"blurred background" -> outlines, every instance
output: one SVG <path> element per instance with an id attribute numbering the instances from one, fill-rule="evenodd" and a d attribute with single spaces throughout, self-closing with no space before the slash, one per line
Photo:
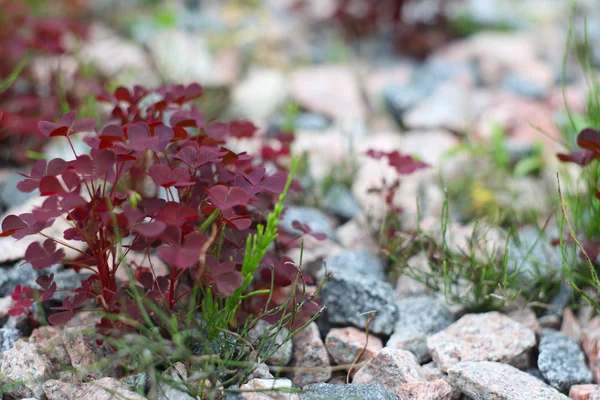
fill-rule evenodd
<path id="1" fill-rule="evenodd" d="M 2 80 L 0 99 L 0 160 L 7 181 L 15 168 L 24 168 L 38 158 L 64 156 L 62 146 L 42 139 L 36 125 L 38 120 L 54 120 L 69 109 L 100 119 L 109 113 L 95 99 L 119 86 L 200 83 L 205 89 L 199 104 L 207 119 L 250 119 L 276 149 L 289 144 L 291 153 L 304 157 L 305 185 L 324 195 L 333 183 L 342 183 L 363 207 L 375 206 L 367 189 L 384 176 L 364 155 L 367 148 L 412 154 L 436 168 L 403 184 L 397 199 L 404 209 L 416 211 L 415 199 L 418 195 L 424 208 L 438 209 L 443 190 L 439 180 L 440 170 L 457 219 L 466 223 L 481 215 L 495 215 L 503 206 L 548 209 L 535 193 L 555 193 L 555 171 L 544 166 L 555 164 L 554 152 L 573 142 L 578 129 L 593 123 L 588 114 L 589 87 L 584 68 L 595 70 L 600 62 L 600 15 L 595 0 L 572 2 L 561 0 L 193 0 L 158 1 L 154 0 L 40 0 L 18 1 L 0 0 L 0 72 Z M 248 142 L 230 145 L 252 153 L 259 145 Z M 586 60 L 583 65 L 571 49 L 585 49 Z M 281 132 L 295 133 L 293 141 L 281 140 Z M 565 103 L 576 118 L 567 123 Z M 14 201 L 4 199 L 5 209 Z M 453 161 L 441 167 L 451 154 Z"/>

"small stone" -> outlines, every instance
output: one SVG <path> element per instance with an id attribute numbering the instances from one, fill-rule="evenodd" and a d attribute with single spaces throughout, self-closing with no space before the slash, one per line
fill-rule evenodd
<path id="1" fill-rule="evenodd" d="M 544 329 L 539 346 L 538 367 L 546 382 L 560 391 L 567 391 L 572 385 L 590 383 L 592 379 L 592 374 L 586 364 L 584 354 L 576 341 L 556 331 Z"/>
<path id="2" fill-rule="evenodd" d="M 303 392 L 300 396 L 300 400 L 320 400 L 343 399 L 358 399 L 381 400 L 396 400 L 397 398 L 394 394 L 387 391 L 379 384 L 341 384 L 315 383 L 304 387 Z"/>
<path id="3" fill-rule="evenodd" d="M 300 104 L 309 110 L 321 113 L 333 119 L 348 120 L 364 120 L 366 116 L 366 109 L 363 103 L 361 93 L 354 75 L 350 68 L 342 66 L 330 65 L 324 65 L 315 67 L 302 68 L 293 72 L 289 79 L 292 98 Z"/>
<path id="4" fill-rule="evenodd" d="M 382 92 L 384 103 L 395 121 L 400 127 L 405 127 L 404 117 L 407 111 L 421 102 L 425 100 L 430 93 L 431 89 L 421 84 L 415 83 L 409 84 L 391 84 L 385 87 Z"/>
<path id="5" fill-rule="evenodd" d="M 520 368 L 527 368 L 529 361 L 529 353 L 536 343 L 535 335 L 530 329 L 497 312 L 491 312 L 483 314 L 468 314 L 442 331 L 428 338 L 427 345 L 434 361 L 444 373 L 453 365 L 462 361 L 493 361 L 502 362 L 514 365 Z"/>
<path id="6" fill-rule="evenodd" d="M 45 394 L 48 400 L 110 400 L 114 399 L 129 400 L 145 400 L 145 397 L 129 390 L 125 384 L 113 378 L 106 377 L 87 383 L 82 383 L 64 382 L 57 380 L 50 380 L 45 382 L 43 386 Z"/>
<path id="7" fill-rule="evenodd" d="M 571 386 L 569 393 L 569 397 L 574 400 L 600 400 L 600 385 L 587 384 L 585 385 L 577 385 Z"/>
<path id="8" fill-rule="evenodd" d="M 563 316 L 561 328 L 561 333 L 566 336 L 571 338 L 580 343 L 581 337 L 581 327 L 571 308 L 567 307 L 564 311 Z"/>
<path id="9" fill-rule="evenodd" d="M 446 82 L 440 86 L 431 96 L 407 112 L 404 119 L 407 129 L 427 129 L 444 128 L 454 132 L 464 132 L 467 128 L 472 118 L 470 114 L 469 92 L 464 85 L 454 82 Z"/>
<path id="10" fill-rule="evenodd" d="M 543 316 L 554 315 L 561 317 L 563 316 L 564 310 L 571 301 L 573 294 L 573 289 L 571 285 L 563 281 L 561 281 L 558 292 L 552 297 L 548 306 Z"/>
<path id="11" fill-rule="evenodd" d="M 508 317 L 532 330 L 538 337 L 542 334 L 542 329 L 535 313 L 530 307 L 525 307 L 523 308 L 519 308 L 511 311 L 506 314 Z"/>
<path id="12" fill-rule="evenodd" d="M 187 369 L 183 363 L 178 362 L 162 373 L 162 375 L 168 380 L 162 380 L 155 389 L 157 393 L 151 393 L 155 396 L 150 396 L 157 400 L 194 400 L 196 399 L 180 389 L 187 384 L 188 376 Z"/>
<path id="13" fill-rule="evenodd" d="M 346 276 L 350 275 L 355 276 L 371 277 L 375 279 L 384 280 L 386 276 L 385 272 L 385 268 L 381 260 L 376 256 L 372 254 L 366 249 L 345 249 L 338 253 L 325 259 L 325 264 L 329 272 L 342 276 Z M 322 278 L 324 272 L 324 268 L 317 277 L 318 279 Z"/>
<path id="14" fill-rule="evenodd" d="M 302 387 L 310 383 L 320 382 L 324 382 L 330 379 L 331 375 L 331 370 L 327 350 L 321 338 L 317 325 L 313 322 L 295 335 L 293 341 L 293 366 L 301 368 L 315 368 L 315 371 L 298 370 L 292 374 L 292 381 L 297 385 Z"/>
<path id="15" fill-rule="evenodd" d="M 300 223 L 308 225 L 313 233 L 323 233 L 330 239 L 334 239 L 335 235 L 334 228 L 329 219 L 323 212 L 315 208 L 303 206 L 294 206 L 286 208 L 286 209 L 279 224 L 288 234 L 299 235 L 304 233 L 292 227 L 293 221 L 299 221 Z"/>
<path id="16" fill-rule="evenodd" d="M 350 274 L 343 276 L 333 273 L 322 289 L 319 297 L 327 307 L 325 315 L 330 324 L 345 326 L 351 325 L 361 329 L 365 329 L 368 316 L 365 312 L 376 311 L 376 315 L 369 325 L 370 333 L 391 335 L 397 319 L 398 312 L 394 299 L 394 293 L 391 285 L 378 279 L 368 278 L 362 275 Z"/>
<path id="17" fill-rule="evenodd" d="M 408 350 L 414 354 L 419 362 L 425 362 L 430 358 L 429 351 L 427 347 L 427 338 L 447 327 L 453 322 L 453 318 L 452 314 L 442 301 L 436 297 L 430 296 L 417 296 L 403 299 L 396 302 L 398 309 L 398 318 L 394 332 L 385 346 L 399 349 Z"/>
<path id="18" fill-rule="evenodd" d="M 566 396 L 532 376 L 509 365 L 495 362 L 481 361 L 483 362 L 459 362 L 447 371 L 452 385 L 457 387 L 468 397 L 475 400 L 500 399 L 505 400 L 569 400 Z"/>
<path id="19" fill-rule="evenodd" d="M 249 377 L 249 379 L 256 379 L 254 378 L 263 379 L 274 379 L 273 375 L 270 372 L 268 365 L 264 363 L 256 363 L 253 368 Z"/>
<path id="20" fill-rule="evenodd" d="M 132 391 L 137 393 L 144 394 L 148 392 L 150 384 L 147 372 L 142 372 L 134 375 L 130 375 L 120 381 L 123 383 Z"/>
<path id="21" fill-rule="evenodd" d="M 245 400 L 298 400 L 299 398 L 298 394 L 282 391 L 292 389 L 292 382 L 288 379 L 253 379 L 241 386 L 240 390 L 248 392 L 241 392 L 241 397 Z M 271 391 L 267 390 L 269 389 L 274 389 Z"/>
<path id="22" fill-rule="evenodd" d="M 513 72 L 505 76 L 502 84 L 503 88 L 516 94 L 523 97 L 534 100 L 542 100 L 548 96 L 550 87 L 543 87 L 537 82 L 522 75 Z"/>
<path id="23" fill-rule="evenodd" d="M 411 382 L 403 385 L 397 394 L 399 400 L 450 400 L 452 397 L 452 387 L 442 379 L 439 379 L 432 382 Z"/>
<path id="24" fill-rule="evenodd" d="M 357 362 L 365 362 L 372 358 L 374 354 L 381 350 L 383 347 L 381 340 L 375 336 L 369 335 L 368 338 L 365 332 L 355 328 L 350 327 L 348 328 L 335 328 L 330 330 L 325 339 L 325 345 L 329 354 L 330 354 L 336 364 L 341 365 L 345 365 Z M 358 361 L 357 358 L 362 351 L 362 355 Z"/>
<path id="25" fill-rule="evenodd" d="M 232 94 L 233 102 L 232 108 L 238 114 L 246 118 L 259 121 L 264 121 L 274 113 L 284 102 L 288 94 L 285 77 L 281 71 L 274 69 L 257 69 L 251 71 L 245 79 L 234 89 Z"/>
<path id="26" fill-rule="evenodd" d="M 292 341 L 290 340 L 285 341 L 289 333 L 288 329 L 283 327 L 278 330 L 271 329 L 272 325 L 263 320 L 259 320 L 255 326 L 248 332 L 248 341 L 251 343 L 262 343 L 263 340 L 266 340 L 263 345 L 265 350 L 268 350 L 269 353 L 274 352 L 266 361 L 267 364 L 272 365 L 284 366 L 290 363 L 292 355 Z M 266 334 L 269 338 L 267 339 L 262 339 Z M 273 336 L 277 332 L 274 338 Z"/>
<path id="27" fill-rule="evenodd" d="M 410 297 L 432 293 L 432 291 L 424 283 L 414 279 L 406 274 L 402 274 L 398 279 L 396 283 L 395 297 L 399 300 Z M 429 261 L 428 256 L 422 252 L 408 259 L 407 264 L 408 268 L 416 270 L 419 274 L 424 273 L 431 273 L 431 269 L 429 265 Z"/>
<path id="28" fill-rule="evenodd" d="M 353 379 L 353 384 L 372 384 L 377 383 L 390 392 L 397 393 L 404 384 L 422 380 L 419 371 L 420 366 L 413 354 L 407 351 L 385 347 L 373 356 L 355 375 Z"/>
<path id="29" fill-rule="evenodd" d="M 71 361 L 64 344 L 62 337 L 62 329 L 54 326 L 44 326 L 35 329 L 31 334 L 28 341 L 31 343 L 37 344 L 42 352 L 48 356 L 54 365 L 67 366 L 71 367 Z"/>
<path id="30" fill-rule="evenodd" d="M 351 191 L 347 186 L 340 184 L 335 184 L 328 190 L 323 199 L 323 206 L 325 210 L 338 217 L 344 220 L 350 220 L 361 213 L 361 208 Z"/>
<path id="31" fill-rule="evenodd" d="M 557 315 L 544 315 L 538 319 L 539 323 L 542 328 L 552 329 L 555 330 L 559 330 L 561 326 L 561 317 Z"/>
<path id="32" fill-rule="evenodd" d="M 595 383 L 600 383 L 600 316 L 596 316 L 586 325 L 582 331 L 582 347 L 587 357 L 589 366 L 593 374 Z"/>
<path id="33" fill-rule="evenodd" d="M 95 338 L 89 335 L 85 334 L 81 328 L 66 328 L 63 332 L 63 341 L 72 365 L 83 380 L 92 380 L 104 377 L 111 372 L 107 371 L 101 371 L 97 369 L 99 363 L 103 361 L 115 352 L 105 341 L 100 345 L 97 343 Z"/>
<path id="34" fill-rule="evenodd" d="M 17 398 L 36 397 L 40 398 L 44 395 L 44 391 L 42 387 L 43 380 L 49 377 L 55 370 L 49 358 L 41 352 L 38 346 L 19 339 L 12 348 L 4 352 L 1 366 L 0 367 L 0 374 L 9 384 L 14 383 L 20 386 L 15 386 L 9 385 L 9 391 L 3 394 L 11 395 Z"/>
<path id="35" fill-rule="evenodd" d="M 21 337 L 21 332 L 17 329 L 8 327 L 0 328 L 0 364 L 3 358 L 2 353 L 11 349 L 15 344 Z"/>
<path id="36" fill-rule="evenodd" d="M 9 174 L 9 176 L 5 182 L 0 186 L 0 210 L 4 205 L 4 208 L 9 209 L 24 204 L 30 199 L 36 196 L 36 192 L 25 193 L 17 190 L 17 185 L 24 177 L 15 171 Z M 27 175 L 30 171 L 21 171 Z"/>

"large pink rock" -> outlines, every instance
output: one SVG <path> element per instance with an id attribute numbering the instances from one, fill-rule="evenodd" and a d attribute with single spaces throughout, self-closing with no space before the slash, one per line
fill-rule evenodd
<path id="1" fill-rule="evenodd" d="M 347 67 L 334 65 L 326 65 L 299 69 L 293 72 L 290 77 L 290 88 L 293 99 L 303 106 L 312 111 L 322 113 L 331 118 L 345 120 L 364 120 L 366 116 L 366 111 L 356 79 L 351 69 Z"/>
<path id="2" fill-rule="evenodd" d="M 44 392 L 48 400 L 110 400 L 114 399 L 127 400 L 145 400 L 146 398 L 128 389 L 125 384 L 113 378 L 107 377 L 91 382 L 82 384 L 69 382 L 64 382 L 57 380 L 50 380 L 44 383 Z"/>
<path id="3" fill-rule="evenodd" d="M 292 393 L 286 393 L 285 389 L 292 389 L 292 382 L 288 379 L 253 379 L 241 386 L 241 390 L 246 392 L 241 392 L 241 397 L 245 400 L 298 400 L 299 398 L 298 394 Z"/>
<path id="4" fill-rule="evenodd" d="M 0 375 L 6 383 L 15 384 L 22 384 L 19 386 L 7 386 L 4 392 L 7 395 L 11 395 L 15 398 L 21 398 L 34 397 L 41 398 L 44 393 L 42 386 L 43 380 L 47 379 L 56 371 L 50 360 L 41 350 L 36 344 L 29 343 L 20 338 L 12 348 L 2 353 L 2 363 L 0 367 Z"/>
<path id="5" fill-rule="evenodd" d="M 104 362 L 115 351 L 105 342 L 99 345 L 94 337 L 85 334 L 83 329 L 79 328 L 67 328 L 63 330 L 63 341 L 70 360 L 71 364 L 79 375 L 85 380 L 89 380 L 98 379 L 107 375 L 110 375 L 110 371 L 102 371 L 97 368 L 100 362 Z"/>
<path id="6" fill-rule="evenodd" d="M 582 347 L 586 355 L 589 362 L 589 366 L 593 374 L 595 384 L 596 383 L 600 383 L 600 315 L 592 319 L 584 328 L 581 333 Z"/>
<path id="7" fill-rule="evenodd" d="M 331 376 L 331 368 L 329 362 L 329 356 L 320 335 L 317 325 L 313 322 L 293 337 L 293 358 L 292 365 L 299 368 L 292 375 L 292 381 L 297 385 L 301 387 L 311 383 L 321 382 L 325 382 L 329 380 Z M 313 372 L 305 369 L 314 368 Z"/>
<path id="8" fill-rule="evenodd" d="M 600 385 L 586 384 L 584 385 L 575 385 L 571 387 L 569 393 L 569 397 L 574 400 L 600 400 Z"/>
<path id="9" fill-rule="evenodd" d="M 330 330 L 325 340 L 325 345 L 330 355 L 337 364 L 341 365 L 354 363 L 359 354 L 363 352 L 359 362 L 365 362 L 372 358 L 374 354 L 381 350 L 383 346 L 380 339 L 372 335 L 367 336 L 365 332 L 356 328 L 350 327 L 346 328 L 335 328 Z"/>
<path id="10" fill-rule="evenodd" d="M 35 329 L 31 334 L 29 338 L 29 343 L 33 343 L 38 345 L 43 353 L 47 355 L 55 366 L 67 367 L 71 367 L 71 361 L 64 344 L 62 334 L 62 328 L 51 326 L 43 326 Z"/>
<path id="11" fill-rule="evenodd" d="M 411 382 L 406 384 L 401 387 L 397 394 L 399 400 L 450 400 L 452 397 L 452 387 L 442 379 L 439 379 L 431 382 Z"/>
<path id="12" fill-rule="evenodd" d="M 486 361 L 482 362 L 461 362 L 452 367 L 448 372 L 452 385 L 460 388 L 464 395 L 474 399 L 531 400 L 568 400 L 567 397 L 545 383 L 529 374 L 506 364 Z"/>
<path id="13" fill-rule="evenodd" d="M 440 369 L 445 372 L 456 363 L 463 361 L 493 361 L 511 364 L 519 368 L 528 368 L 530 351 L 536 344 L 536 337 L 532 330 L 498 312 L 491 312 L 483 314 L 468 314 L 442 331 L 428 338 L 427 343 L 431 356 Z"/>
<path id="14" fill-rule="evenodd" d="M 396 394 L 404 384 L 414 382 L 422 381 L 419 369 L 420 367 L 414 355 L 407 351 L 385 347 L 371 358 L 355 375 L 352 384 L 372 384 L 377 383 L 386 389 Z"/>

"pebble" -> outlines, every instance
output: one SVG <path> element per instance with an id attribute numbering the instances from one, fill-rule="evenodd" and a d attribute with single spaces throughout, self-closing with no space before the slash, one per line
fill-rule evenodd
<path id="1" fill-rule="evenodd" d="M 549 93 L 547 88 L 543 87 L 538 83 L 526 77 L 514 72 L 511 72 L 504 77 L 502 84 L 503 88 L 525 98 L 536 100 L 541 100 L 547 97 Z"/>
<path id="2" fill-rule="evenodd" d="M 292 380 L 281 378 L 278 379 L 253 379 L 241 386 L 241 390 L 250 391 L 240 393 L 242 399 L 247 400 L 298 400 L 299 398 L 298 394 L 288 392 L 292 387 Z M 283 390 L 288 389 L 287 393 Z M 276 389 L 270 391 L 267 389 Z M 256 392 L 250 392 L 254 390 Z"/>
<path id="3" fill-rule="evenodd" d="M 347 186 L 340 184 L 335 184 L 328 190 L 323 199 L 323 206 L 325 210 L 345 221 L 350 220 L 361 213 L 361 208 L 351 191 Z"/>
<path id="4" fill-rule="evenodd" d="M 155 389 L 156 393 L 155 394 L 151 388 L 152 397 L 156 400 L 196 400 L 187 393 L 179 389 L 179 385 L 183 385 L 187 383 L 188 378 L 188 374 L 186 366 L 182 362 L 178 362 L 162 373 L 162 374 L 165 379 L 160 381 Z"/>
<path id="5" fill-rule="evenodd" d="M 332 256 L 326 258 L 325 263 L 328 271 L 335 275 L 342 276 L 346 276 L 367 277 L 383 281 L 386 278 L 385 267 L 380 258 L 374 255 L 365 249 L 345 249 L 340 252 Z M 324 273 L 324 268 L 317 276 L 320 280 Z"/>
<path id="6" fill-rule="evenodd" d="M 431 90 L 430 88 L 419 83 L 410 83 L 408 84 L 391 84 L 384 87 L 382 94 L 383 100 L 391 115 L 395 122 L 401 127 L 405 127 L 405 115 L 408 110 L 416 106 L 424 100 L 430 95 Z"/>
<path id="7" fill-rule="evenodd" d="M 392 287 L 389 283 L 357 274 L 349 273 L 342 276 L 333 273 L 322 289 L 320 295 L 321 300 L 327 307 L 324 315 L 330 324 L 344 326 L 352 325 L 360 329 L 365 329 L 368 316 L 366 312 L 377 311 L 369 326 L 370 333 L 387 335 L 391 334 L 397 320 L 398 312 L 394 299 L 394 292 Z"/>
<path id="8" fill-rule="evenodd" d="M 377 353 L 363 366 L 358 370 L 353 379 L 353 384 L 372 384 L 377 383 L 387 390 L 396 394 L 404 384 L 422 380 L 419 370 L 420 366 L 413 354 L 407 351 L 385 347 Z"/>
<path id="9" fill-rule="evenodd" d="M 250 331 L 249 329 L 247 340 L 257 348 L 257 345 L 264 346 L 264 349 L 270 353 L 274 352 L 266 361 L 267 364 L 272 365 L 284 366 L 290 363 L 292 355 L 292 340 L 285 341 L 285 340 L 289 333 L 288 329 L 283 327 L 277 332 L 276 328 L 269 331 L 272 325 L 263 320 L 259 320 L 255 326 Z M 266 339 L 262 339 L 266 335 L 270 337 Z M 275 331 L 277 333 L 274 338 Z"/>
<path id="10" fill-rule="evenodd" d="M 592 374 L 585 361 L 585 356 L 583 352 L 576 341 L 556 331 L 544 329 L 539 346 L 538 367 L 546 382 L 560 391 L 567 391 L 572 385 L 590 383 L 592 379 Z"/>
<path id="11" fill-rule="evenodd" d="M 568 307 L 564 310 L 562 322 L 560 330 L 562 334 L 573 339 L 579 343 L 581 339 L 581 327 L 571 308 Z"/>
<path id="12" fill-rule="evenodd" d="M 582 339 L 582 348 L 588 360 L 588 364 L 593 374 L 595 384 L 596 383 L 600 383 L 600 316 L 596 316 L 583 328 L 581 337 Z"/>
<path id="13" fill-rule="evenodd" d="M 50 380 L 44 383 L 43 387 L 47 400 L 110 400 L 114 399 L 131 400 L 143 400 L 147 398 L 128 389 L 126 385 L 114 378 L 106 377 L 87 383 L 63 382 L 59 380 Z"/>
<path id="14" fill-rule="evenodd" d="M 300 400 L 320 400 L 343 399 L 358 399 L 381 400 L 396 400 L 397 398 L 394 394 L 388 391 L 378 384 L 339 384 L 318 383 L 304 386 L 303 392 L 300 396 Z"/>
<path id="15" fill-rule="evenodd" d="M 404 120 L 407 129 L 431 129 L 442 128 L 447 129 L 453 132 L 464 132 L 467 128 L 472 118 L 470 114 L 469 93 L 468 89 L 461 84 L 454 82 L 446 82 L 437 89 L 430 97 L 416 105 L 406 113 Z"/>
<path id="16" fill-rule="evenodd" d="M 2 327 L 0 330 L 0 364 L 3 358 L 2 353 L 11 349 L 15 344 L 22 336 L 21 332 L 17 329 L 8 327 Z"/>
<path id="17" fill-rule="evenodd" d="M 295 335 L 293 342 L 293 360 L 292 364 L 294 367 L 307 368 L 314 368 L 319 369 L 314 371 L 299 370 L 293 373 L 291 378 L 293 383 L 301 387 L 311 383 L 322 382 L 329 380 L 331 376 L 331 372 L 327 350 L 321 338 L 317 324 L 313 322 Z"/>
<path id="18" fill-rule="evenodd" d="M 383 347 L 381 340 L 375 336 L 371 335 L 367 336 L 365 332 L 355 328 L 350 327 L 346 328 L 335 328 L 330 330 L 325 339 L 325 345 L 329 354 L 337 365 L 345 365 L 354 363 L 362 351 L 362 355 L 358 362 L 365 362 L 372 358 L 374 354 L 381 350 Z"/>
<path id="19" fill-rule="evenodd" d="M 288 90 L 285 77 L 281 71 L 274 69 L 258 69 L 250 71 L 246 78 L 235 87 L 232 94 L 233 103 L 232 108 L 237 114 L 249 119 L 259 121 L 264 121 L 274 114 L 279 107 L 281 107 L 288 95 Z"/>
<path id="20" fill-rule="evenodd" d="M 398 309 L 398 319 L 395 327 L 394 332 L 385 346 L 411 351 L 420 363 L 427 361 L 430 357 L 427 345 L 427 338 L 447 327 L 453 322 L 453 318 L 452 314 L 442 301 L 437 297 L 425 295 L 405 298 L 396 302 Z"/>
<path id="21" fill-rule="evenodd" d="M 335 231 L 333 226 L 330 222 L 328 217 L 321 211 L 319 209 L 305 206 L 293 206 L 286 208 L 279 225 L 282 228 L 288 233 L 294 235 L 299 235 L 304 233 L 292 227 L 293 221 L 299 221 L 300 223 L 308 225 L 313 233 L 323 233 L 330 239 L 335 239 Z"/>
<path id="22" fill-rule="evenodd" d="M 512 400 L 569 400 L 566 396 L 532 376 L 509 365 L 490 361 L 474 362 L 459 362 L 447 371 L 452 385 L 458 387 L 468 398 L 476 400 L 489 400 L 493 399 Z"/>
<path id="23" fill-rule="evenodd" d="M 434 361 L 444 373 L 455 364 L 462 361 L 494 361 L 508 363 L 524 369 L 529 366 L 529 353 L 536 344 L 535 334 L 528 328 L 497 312 L 491 312 L 482 314 L 468 314 L 442 331 L 428 338 L 427 345 Z"/>
<path id="24" fill-rule="evenodd" d="M 33 330 L 29 338 L 29 342 L 32 343 L 37 344 L 44 353 L 47 354 L 54 365 L 66 366 L 71 367 L 71 360 L 65 347 L 62 334 L 63 330 L 60 328 L 53 326 L 43 326 Z"/>
<path id="25" fill-rule="evenodd" d="M 569 393 L 569 397 L 574 400 L 600 400 L 600 385 L 587 384 L 585 385 L 575 385 L 571 387 Z"/>
<path id="26" fill-rule="evenodd" d="M 411 382 L 403 385 L 397 393 L 399 400 L 450 400 L 452 397 L 452 387 L 442 379 L 439 379 L 431 382 Z"/>
<path id="27" fill-rule="evenodd" d="M 364 120 L 366 116 L 366 111 L 356 79 L 351 69 L 345 66 L 329 65 L 301 68 L 291 73 L 289 80 L 291 98 L 309 110 L 321 113 L 333 119 L 345 120 Z"/>
<path id="28" fill-rule="evenodd" d="M 4 352 L 1 366 L 0 367 L 0 374 L 9 384 L 16 383 L 20 383 L 23 385 L 7 385 L 6 390 L 3 394 L 10 395 L 16 398 L 36 397 L 41 399 L 44 395 L 44 391 L 42 386 L 43 380 L 51 376 L 55 371 L 54 367 L 49 359 L 41 350 L 37 345 L 26 342 L 22 339 L 19 339 L 12 348 Z"/>
<path id="29" fill-rule="evenodd" d="M 82 328 L 65 328 L 63 332 L 62 338 L 72 366 L 84 381 L 89 380 L 99 379 L 111 373 L 109 370 L 97 370 L 97 364 L 113 354 L 114 350 L 105 342 L 98 344 L 95 338 L 84 333 Z"/>

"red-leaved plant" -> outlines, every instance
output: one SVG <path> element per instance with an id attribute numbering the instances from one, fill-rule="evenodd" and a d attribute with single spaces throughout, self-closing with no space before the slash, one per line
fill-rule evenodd
<path id="1" fill-rule="evenodd" d="M 45 139 L 36 129 L 37 121 L 55 118 L 65 106 L 76 108 L 81 99 L 81 92 L 88 93 L 90 89 L 99 89 L 101 84 L 99 79 L 78 76 L 78 80 L 69 80 L 69 85 L 65 84 L 59 68 L 50 67 L 51 63 L 46 61 L 43 69 L 49 72 L 47 79 L 42 78 L 32 65 L 42 57 L 55 57 L 72 54 L 67 44 L 68 38 L 86 39 L 87 31 L 85 24 L 81 23 L 73 16 L 64 14 L 64 10 L 75 11 L 75 2 L 70 0 L 66 1 L 52 2 L 56 8 L 63 11 L 60 17 L 36 16 L 34 10 L 24 1 L 7 0 L 0 2 L 0 148 L 0 161 L 9 161 L 23 164 L 28 161 L 27 150 L 39 151 Z"/>
<path id="2" fill-rule="evenodd" d="M 202 88 L 195 83 L 188 86 L 167 85 L 151 90 L 137 86 L 132 89 L 119 88 L 112 94 L 104 94 L 98 99 L 112 104 L 111 122 L 96 131 L 96 122 L 89 118 L 77 119 L 77 113 L 72 111 L 63 116 L 58 123 L 43 121 L 37 125 L 45 137 L 62 137 L 70 144 L 74 154 L 72 162 L 59 159 L 38 161 L 17 188 L 23 192 L 38 191 L 45 199 L 42 205 L 29 213 L 7 216 L 2 222 L 2 236 L 11 236 L 17 239 L 41 233 L 59 218 L 66 218 L 70 226 L 60 238 L 46 236 L 44 242 L 34 242 L 27 249 L 25 259 L 37 270 L 59 263 L 93 273 L 48 318 L 51 324 L 65 324 L 83 307 L 108 313 L 127 313 L 129 317 L 140 319 L 139 303 L 134 302 L 127 290 L 129 283 L 118 280 L 117 271 L 125 267 L 148 301 L 169 312 L 177 312 L 196 284 L 215 296 L 228 297 L 244 284 L 241 272 L 247 238 L 262 223 L 284 189 L 288 174 L 281 171 L 271 173 L 249 154 L 230 151 L 225 144 L 228 138 L 252 137 L 258 129 L 248 121 L 217 122 L 206 121 L 201 112 L 188 103 L 202 95 Z M 276 305 L 276 294 L 294 283 L 299 273 L 291 260 L 282 257 L 275 251 L 269 251 L 263 261 L 263 270 L 247 290 L 268 287 L 274 277 L 275 295 L 268 298 Z M 18 286 L 12 294 L 15 304 L 9 314 L 19 315 L 31 307 L 35 299 L 50 300 L 57 289 L 52 276 L 38 278 L 39 289 Z M 266 305 L 252 297 L 238 309 L 246 315 L 264 313 Z M 70 136 L 85 132 L 90 154 L 76 154 Z M 108 330 L 118 327 L 121 331 L 132 328 L 105 316 L 98 327 Z M 152 262 L 155 253 L 170 267 L 166 274 L 159 274 Z M 130 253 L 142 253 L 145 261 L 139 265 L 126 262 Z M 79 255 L 74 260 L 66 260 L 64 251 L 56 245 L 72 249 Z M 85 242 L 85 251 L 73 246 L 72 241 Z M 152 308 L 144 311 L 152 315 Z"/>

